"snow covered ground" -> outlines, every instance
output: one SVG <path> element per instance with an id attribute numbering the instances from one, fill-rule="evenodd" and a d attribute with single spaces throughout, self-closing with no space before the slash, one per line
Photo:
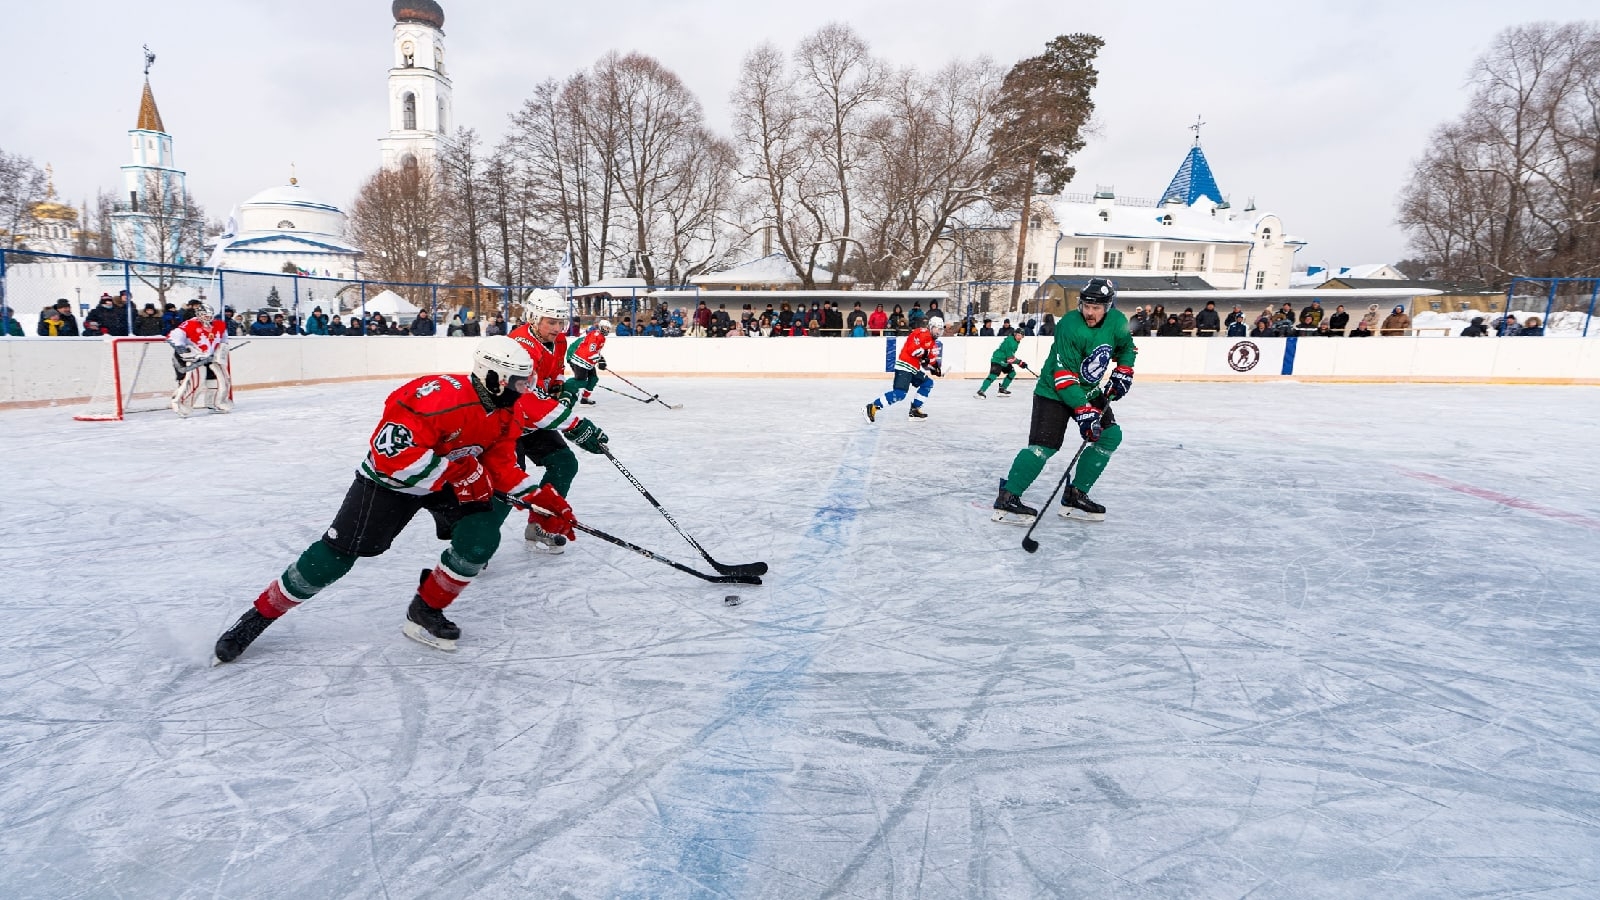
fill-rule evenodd
<path id="1" fill-rule="evenodd" d="M 270 630 L 234 665 L 207 668 L 213 639 L 332 518 L 390 383 L 243 392 L 233 416 L 146 414 L 117 425 L 73 422 L 66 408 L 0 412 L 0 456 L 8 473 L 0 527 L 0 897 L 1282 897 L 1595 896 L 1600 890 L 1600 514 L 1597 388 L 1140 383 L 1118 411 L 1128 437 L 1093 496 L 1111 509 L 1103 525 L 1042 521 L 1037 556 L 1020 550 L 1021 528 L 989 524 L 984 508 L 1026 432 L 1029 397 L 973 399 L 974 382 L 941 382 L 924 423 L 893 407 L 870 427 L 859 410 L 888 380 L 652 380 L 678 413 L 600 393 L 596 411 L 619 457 L 720 561 L 769 560 L 767 586 L 727 590 L 582 536 L 563 558 L 528 554 L 509 523 L 501 554 L 451 611 L 466 634 L 454 656 L 407 641 L 398 629 L 418 572 L 441 550 L 426 522 Z M 699 568 L 704 564 L 605 460 L 584 454 L 572 500 L 581 519 Z M 1061 456 L 1026 497 L 1037 505 L 1060 473 Z"/>

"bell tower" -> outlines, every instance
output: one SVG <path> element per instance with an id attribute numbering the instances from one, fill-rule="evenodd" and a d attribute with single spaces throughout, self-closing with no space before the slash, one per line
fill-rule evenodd
<path id="1" fill-rule="evenodd" d="M 383 168 L 395 168 L 434 160 L 442 141 L 453 126 L 451 83 L 446 74 L 443 34 L 444 12 L 435 0 L 393 0 L 393 60 L 388 76 L 389 102 L 389 127 L 387 136 L 380 140 Z"/>

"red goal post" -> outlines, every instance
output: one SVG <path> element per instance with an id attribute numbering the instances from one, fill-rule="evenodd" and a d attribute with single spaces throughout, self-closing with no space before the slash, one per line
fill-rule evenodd
<path id="1" fill-rule="evenodd" d="M 97 380 L 86 410 L 73 417 L 80 421 L 121 421 L 130 413 L 170 409 L 173 391 L 177 381 L 172 363 L 173 349 L 163 337 L 109 337 L 104 340 L 105 351 Z"/>

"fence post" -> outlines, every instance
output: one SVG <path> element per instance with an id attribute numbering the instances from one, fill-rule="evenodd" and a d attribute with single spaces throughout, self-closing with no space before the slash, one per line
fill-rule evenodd
<path id="1" fill-rule="evenodd" d="M 361 318 L 362 326 L 361 335 L 366 337 L 366 290 L 367 282 L 363 281 L 360 284 L 360 296 Z"/>
<path id="2" fill-rule="evenodd" d="M 7 254 L 5 250 L 0 250 L 0 307 L 9 308 L 9 304 L 6 301 L 6 266 Z"/>
<path id="3" fill-rule="evenodd" d="M 432 284 L 430 287 L 430 316 L 437 324 L 437 311 L 438 307 L 437 284 Z"/>
<path id="4" fill-rule="evenodd" d="M 1600 279 L 1593 279 L 1593 288 L 1591 294 L 1591 298 L 1581 336 L 1587 337 L 1589 326 L 1593 318 L 1597 297 L 1600 297 Z M 0 272 L 4 272 L 1 268 Z"/>
<path id="5" fill-rule="evenodd" d="M 130 305 L 133 301 L 131 267 L 131 263 L 125 261 L 123 265 L 124 271 L 124 289 L 127 293 Z M 80 311 L 80 317 L 87 314 Z"/>

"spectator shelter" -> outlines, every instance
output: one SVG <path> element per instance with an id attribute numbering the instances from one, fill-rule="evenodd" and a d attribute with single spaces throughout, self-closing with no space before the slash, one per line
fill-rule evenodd
<path id="1" fill-rule="evenodd" d="M 587 286 L 570 289 L 570 297 L 573 302 L 574 311 L 576 315 L 614 318 L 626 314 L 631 315 L 637 313 L 640 300 L 650 288 L 645 279 L 636 277 L 619 277 L 607 279 Z"/>
<path id="2" fill-rule="evenodd" d="M 802 280 L 783 254 L 775 253 L 720 271 L 691 277 L 688 283 L 704 290 L 734 290 L 794 291 L 801 288 Z M 832 286 L 835 277 L 832 271 L 819 265 L 813 269 L 812 283 L 819 286 Z M 850 290 L 857 281 L 853 276 L 841 274 L 838 278 L 839 289 Z"/>

